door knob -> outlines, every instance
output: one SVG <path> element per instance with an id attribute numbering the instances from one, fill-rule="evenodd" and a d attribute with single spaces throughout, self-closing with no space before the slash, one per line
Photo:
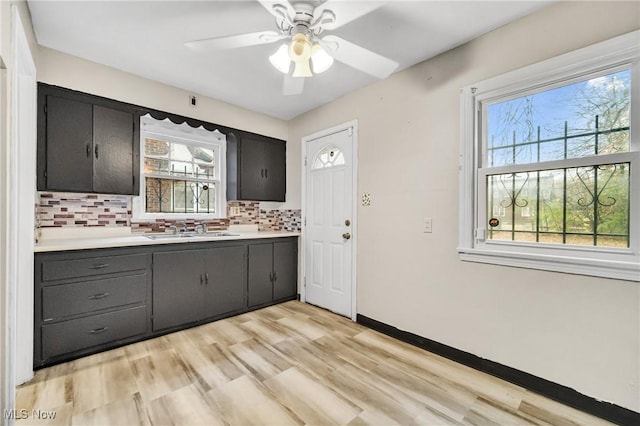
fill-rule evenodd
<path id="1" fill-rule="evenodd" d="M 349 240 L 351 237 L 350 233 L 347 232 L 347 233 L 342 234 L 342 236 L 345 240 Z"/>

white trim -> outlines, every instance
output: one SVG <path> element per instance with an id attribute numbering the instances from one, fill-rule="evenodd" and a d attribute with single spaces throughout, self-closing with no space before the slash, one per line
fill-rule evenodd
<path id="1" fill-rule="evenodd" d="M 500 265 L 550 271 L 609 278 L 633 281 L 640 281 L 640 264 L 633 262 L 620 262 L 597 259 L 589 259 L 566 256 L 559 256 L 539 254 L 527 254 L 517 251 L 500 251 L 485 249 L 476 249 L 458 248 L 460 260 Z"/>
<path id="2" fill-rule="evenodd" d="M 192 218 L 199 220 L 208 220 L 226 217 L 226 135 L 217 130 L 210 131 L 201 126 L 197 128 L 191 127 L 185 122 L 181 124 L 175 124 L 168 119 L 158 120 L 148 114 L 140 118 L 140 187 L 138 196 L 134 196 L 132 200 L 132 223 L 161 219 L 182 220 Z M 146 194 L 144 167 L 144 138 L 149 135 L 157 136 L 167 141 L 213 148 L 215 155 L 215 163 L 216 176 L 212 179 L 202 179 L 197 181 L 214 183 L 216 188 L 215 214 L 195 213 L 149 213 L 145 211 L 144 206 Z M 171 176 L 159 176 L 168 179 L 177 179 Z M 187 178 L 182 180 L 197 180 Z"/>
<path id="3" fill-rule="evenodd" d="M 596 73 L 604 69 L 609 69 L 634 62 L 638 58 L 640 31 L 635 31 L 543 61 L 470 85 L 468 88 L 476 88 L 475 96 L 480 97 L 484 100 L 509 93 L 517 94 L 529 92 L 539 86 L 549 86 L 548 81 L 556 81 L 560 82 L 573 79 L 582 75 L 588 75 Z"/>
<path id="4" fill-rule="evenodd" d="M 12 54 L 13 61 L 11 122 L 12 132 L 10 147 L 11 154 L 10 183 L 11 187 L 9 220 L 11 228 L 9 235 L 9 243 L 12 248 L 10 256 L 10 263 L 15 270 L 9 275 L 14 281 L 9 283 L 10 303 L 15 303 L 14 311 L 11 320 L 15 320 L 13 324 L 14 370 L 14 379 L 16 384 L 24 383 L 33 377 L 33 311 L 34 307 L 33 276 L 33 253 L 35 218 L 34 214 L 25 214 L 25 211 L 32 211 L 35 205 L 36 183 L 35 177 L 36 161 L 37 94 L 36 69 L 20 14 L 16 6 L 12 6 L 13 37 Z M 14 301 L 10 299 L 12 292 Z"/>
<path id="5" fill-rule="evenodd" d="M 358 120 L 356 119 L 335 126 L 303 137 L 301 141 L 302 147 L 301 151 L 302 179 L 301 198 L 302 202 L 301 215 L 302 220 L 301 237 L 301 263 L 302 279 L 300 295 L 302 302 L 306 302 L 306 264 L 305 260 L 306 222 L 306 211 L 307 207 L 306 190 L 306 181 L 307 167 L 311 168 L 313 159 L 307 159 L 307 142 L 347 130 L 352 129 L 351 157 L 352 161 L 352 217 L 351 221 L 352 259 L 351 263 L 352 267 L 352 294 L 351 319 L 356 322 L 357 316 L 357 270 L 358 212 L 357 180 L 358 127 Z"/>
<path id="6" fill-rule="evenodd" d="M 4 410 L 14 408 L 15 392 L 15 382 L 11 373 L 13 369 L 13 354 L 9 341 L 9 304 L 8 300 L 9 284 L 8 272 L 11 252 L 8 238 L 9 224 L 9 163 L 9 132 L 10 128 L 8 111 L 10 110 L 8 95 L 9 86 L 7 72 L 3 59 L 0 56 L 0 172 L 0 352 L 0 394 L 1 398 L 0 409 Z"/>
<path id="7" fill-rule="evenodd" d="M 482 168 L 484 147 L 479 146 L 478 139 L 482 141 L 483 127 L 486 114 L 480 115 L 485 105 L 499 98 L 515 97 L 556 86 L 568 84 L 573 81 L 625 68 L 632 68 L 632 91 L 631 122 L 636 123 L 640 114 L 640 44 L 640 30 L 510 72 L 463 88 L 460 92 L 460 133 L 459 254 L 461 260 L 636 281 L 640 281 L 640 224 L 637 219 L 640 214 L 640 149 L 639 130 L 633 125 L 630 134 L 630 146 L 631 152 L 533 164 L 511 165 L 502 167 Z M 482 197 L 483 191 L 479 186 L 487 175 L 535 170 L 566 168 L 580 165 L 609 164 L 629 161 L 631 165 L 630 186 L 631 198 L 630 249 L 613 249 L 593 247 L 559 246 L 544 244 L 484 240 L 484 225 L 479 225 L 480 210 L 485 201 Z"/>

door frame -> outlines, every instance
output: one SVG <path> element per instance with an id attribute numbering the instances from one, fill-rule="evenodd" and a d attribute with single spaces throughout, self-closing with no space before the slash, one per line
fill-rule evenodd
<path id="1" fill-rule="evenodd" d="M 358 225 L 357 214 L 358 198 L 357 186 L 358 176 L 357 172 L 358 156 L 357 141 L 358 143 L 358 121 L 355 119 L 314 133 L 306 136 L 301 139 L 301 162 L 302 176 L 301 199 L 302 204 L 301 213 L 302 226 L 301 229 L 301 271 L 302 281 L 300 297 L 302 302 L 306 302 L 306 262 L 305 243 L 307 234 L 306 225 L 307 197 L 306 191 L 307 169 L 307 143 L 313 140 L 328 136 L 352 128 L 352 134 L 351 154 L 352 162 L 352 216 L 351 220 L 352 224 L 351 233 L 352 246 L 351 257 L 351 319 L 356 322 L 357 316 L 357 248 L 358 234 L 357 229 Z"/>
<path id="2" fill-rule="evenodd" d="M 13 38 L 12 43 L 11 111 L 11 123 L 9 197 L 8 243 L 11 249 L 8 254 L 9 272 L 9 323 L 13 370 L 13 379 L 16 385 L 24 383 L 33 377 L 33 332 L 34 310 L 33 269 L 34 255 L 33 250 L 35 222 L 35 215 L 24 214 L 24 209 L 33 209 L 36 201 L 36 152 L 37 96 L 36 68 L 18 7 L 14 5 L 12 9 Z"/>

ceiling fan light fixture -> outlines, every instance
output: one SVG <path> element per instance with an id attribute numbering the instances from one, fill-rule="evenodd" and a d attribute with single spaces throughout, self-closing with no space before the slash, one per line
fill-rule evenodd
<path id="1" fill-rule="evenodd" d="M 294 71 L 292 75 L 294 77 L 312 77 L 313 75 L 310 68 L 308 59 L 304 60 L 296 61 Z"/>
<path id="2" fill-rule="evenodd" d="M 313 71 L 316 75 L 329 69 L 332 65 L 334 61 L 333 57 L 331 57 L 321 45 L 317 43 L 315 43 L 312 48 L 311 53 L 311 59 Z"/>
<path id="3" fill-rule="evenodd" d="M 311 45 L 307 36 L 303 33 L 296 33 L 293 37 L 289 45 L 288 53 L 291 60 L 296 64 L 292 76 L 295 77 L 311 77 L 312 75 L 309 63 L 309 60 L 311 56 Z"/>
<path id="4" fill-rule="evenodd" d="M 290 69 L 291 59 L 288 52 L 289 48 L 286 44 L 282 44 L 274 54 L 269 57 L 269 60 L 274 67 L 279 71 L 283 73 L 288 74 Z"/>
<path id="5" fill-rule="evenodd" d="M 311 56 L 311 46 L 309 41 L 306 35 L 302 33 L 296 33 L 293 37 L 289 45 L 289 50 L 288 52 L 291 59 L 295 62 L 306 60 L 308 61 Z"/>

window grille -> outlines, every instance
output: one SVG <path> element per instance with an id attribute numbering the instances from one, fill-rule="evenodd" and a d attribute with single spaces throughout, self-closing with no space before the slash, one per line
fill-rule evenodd
<path id="1" fill-rule="evenodd" d="M 212 132 L 202 128 L 194 129 L 185 123 L 177 125 L 167 120 L 162 121 L 146 116 L 141 119 L 141 183 L 140 200 L 134 203 L 134 217 L 175 218 L 198 217 L 203 218 L 220 217 L 224 215 L 224 174 L 226 139 L 218 130 Z"/>
<path id="2" fill-rule="evenodd" d="M 461 134 L 460 257 L 464 260 L 626 279 L 640 281 L 640 128 L 640 46 L 636 43 L 639 32 L 635 32 L 472 85 L 461 90 Z"/>

